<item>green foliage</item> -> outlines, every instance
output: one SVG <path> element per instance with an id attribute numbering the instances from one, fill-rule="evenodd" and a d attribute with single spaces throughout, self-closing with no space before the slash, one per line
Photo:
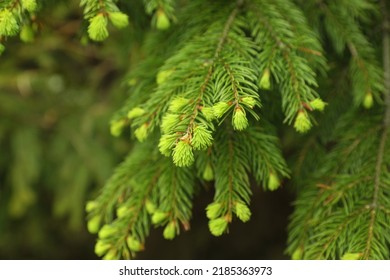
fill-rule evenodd
<path id="1" fill-rule="evenodd" d="M 19 29 L 19 26 L 17 22 L 15 17 L 11 11 L 7 9 L 3 9 L 0 13 L 0 35 L 5 36 L 11 36 L 16 35 Z"/>
<path id="2" fill-rule="evenodd" d="M 35 258 L 44 259 L 93 258 L 93 252 L 88 252 L 87 248 L 91 248 L 91 240 L 86 230 L 84 203 L 100 185 L 104 183 L 126 147 L 125 141 L 111 138 L 109 134 L 108 124 L 114 108 L 118 106 L 117 97 L 120 92 L 117 85 L 120 81 L 112 75 L 113 69 L 126 69 L 127 65 L 122 58 L 109 56 L 105 53 L 116 45 L 108 45 L 106 50 L 100 50 L 92 46 L 81 46 L 75 39 L 79 33 L 79 23 L 67 25 L 69 18 L 79 13 L 77 1 L 65 1 L 45 1 L 45 6 L 41 6 L 42 1 L 37 1 L 37 13 L 35 22 L 29 17 L 30 13 L 23 10 L 20 18 L 20 7 L 13 10 L 15 16 L 22 29 L 28 26 L 34 28 L 34 23 L 39 21 L 45 31 L 36 35 L 34 42 L 27 44 L 18 42 L 17 38 L 6 38 L 2 36 L 1 40 L 7 49 L 0 58 L 0 183 L 1 187 L 0 204 L 0 258 L 24 259 Z M 9 1 L 0 1 L 0 9 L 7 5 Z M 114 86 L 118 94 L 108 94 Z M 81 67 L 89 71 L 74 71 Z M 65 30 L 60 31 L 59 26 L 67 26 Z M 111 65 L 108 67 L 93 67 L 97 65 Z M 56 25 L 49 24 L 55 19 Z M 14 1 L 22 4 L 27 2 L 21 1 Z"/>
<path id="3" fill-rule="evenodd" d="M 102 14 L 97 14 L 97 15 L 92 18 L 91 17 L 90 23 L 88 29 L 88 33 L 90 38 L 95 41 L 101 41 L 105 40 L 108 36 L 107 24 L 108 22 L 106 17 Z"/>
<path id="4" fill-rule="evenodd" d="M 169 29 L 172 20 L 174 21 L 175 20 L 174 13 L 174 6 L 176 1 L 172 0 L 142 0 L 145 4 L 145 10 L 149 15 L 153 15 L 152 21 L 152 25 L 156 27 L 157 29 L 161 30 L 165 30 Z"/>
<path id="5" fill-rule="evenodd" d="M 146 0 L 129 3 L 110 0 L 80 0 L 88 26 L 85 31 L 93 41 L 103 41 L 109 36 L 110 26 L 139 30 L 134 49 L 126 48 L 143 58 L 130 72 L 126 79 L 130 95 L 111 120 L 111 135 L 118 137 L 130 131 L 132 145 L 126 159 L 118 166 L 95 199 L 87 204 L 89 232 L 99 234 L 94 252 L 103 259 L 134 258 L 138 252 L 143 251 L 152 227 L 161 227 L 163 238 L 170 240 L 190 229 L 194 195 L 207 186 L 214 190 L 214 197 L 205 210 L 210 233 L 216 236 L 228 233 L 234 220 L 249 222 L 251 218 L 250 204 L 254 185 L 261 186 L 264 191 L 275 191 L 288 184 L 296 186 L 297 196 L 290 224 L 287 253 L 294 259 L 388 259 L 390 244 L 389 228 L 390 188 L 389 164 L 390 90 L 390 32 L 379 27 L 389 25 L 388 6 L 370 0 L 330 1 L 255 0 L 203 1 Z M 5 1 L 0 10 L 0 37 L 14 36 L 21 30 L 20 36 L 23 41 L 32 41 L 35 32 L 32 14 L 38 9 L 35 1 Z M 37 161 L 41 156 L 41 149 L 30 150 L 27 154 L 19 154 L 24 138 L 32 143 L 37 142 L 36 130 L 15 132 L 14 150 L 16 155 L 15 173 L 24 173 L 23 179 L 12 178 L 26 207 L 36 199 L 28 185 L 36 181 L 40 166 L 25 168 L 26 162 Z M 75 176 L 80 185 L 89 180 L 85 172 L 79 171 Z M 15 213 L 26 211 L 19 206 L 14 209 Z M 139 13 L 130 13 L 134 4 Z"/>
<path id="6" fill-rule="evenodd" d="M 109 35 L 107 27 L 109 19 L 113 25 L 118 28 L 123 28 L 127 26 L 129 22 L 128 20 L 128 16 L 120 11 L 116 5 L 114 0 L 81 0 L 80 3 L 84 10 L 84 18 L 89 20 L 88 30 L 88 34 L 91 39 L 95 41 L 104 41 Z"/>
<path id="7" fill-rule="evenodd" d="M 362 104 L 367 108 L 372 106 L 374 97 L 378 99 L 381 89 L 380 70 L 373 55 L 372 48 L 360 29 L 356 28 L 360 13 L 371 12 L 374 5 L 358 5 L 353 14 L 347 14 L 350 4 L 321 3 L 319 12 L 309 17 L 319 29 L 311 29 L 300 7 L 289 0 L 260 1 L 230 1 L 224 6 L 218 1 L 212 2 L 196 1 L 183 7 L 176 12 L 179 25 L 170 28 L 169 39 L 162 42 L 160 46 L 165 52 L 150 50 L 145 46 L 146 59 L 133 73 L 137 80 L 142 77 L 143 82 L 134 85 L 130 99 L 121 111 L 142 110 L 142 114 L 127 119 L 137 139 L 149 145 L 152 150 L 156 150 L 155 142 L 159 139 L 158 149 L 165 156 L 172 158 L 173 165 L 168 173 L 159 168 L 162 178 L 171 178 L 179 169 L 197 176 L 198 180 L 215 180 L 215 191 L 214 200 L 206 209 L 210 232 L 217 236 L 227 232 L 234 216 L 246 223 L 251 215 L 249 207 L 251 195 L 250 176 L 266 189 L 273 191 L 279 188 L 290 174 L 280 150 L 273 126 L 279 126 L 266 110 L 264 104 L 281 104 L 281 111 L 273 113 L 279 115 L 284 114 L 284 122 L 292 124 L 297 132 L 308 133 L 316 123 L 313 111 L 324 111 L 327 103 L 322 100 L 317 90 L 320 84 L 319 74 L 323 74 L 328 68 L 320 41 L 324 35 L 317 30 L 325 30 L 334 47 L 334 56 L 340 55 L 347 45 L 351 53 L 349 65 L 354 104 L 361 105 L 364 95 L 369 95 Z M 339 210 L 325 210 L 326 206 L 312 203 L 317 194 L 310 187 L 301 187 L 291 228 L 289 252 L 296 258 L 341 258 L 349 252 L 360 252 L 357 243 L 348 240 L 353 232 L 357 232 L 357 224 L 346 232 L 343 239 L 337 240 L 331 231 L 340 230 L 340 223 L 355 210 L 345 211 L 355 204 L 365 205 L 355 193 L 350 195 L 356 202 L 349 201 L 342 205 L 333 204 Z M 180 231 L 176 218 L 172 219 L 170 207 L 161 208 L 160 203 L 165 205 L 171 197 L 161 194 L 154 198 L 158 209 L 151 217 L 153 224 L 165 227 L 163 235 L 168 239 L 174 238 Z M 167 29 L 169 25 L 163 13 L 154 1 L 150 1 L 146 11 L 155 14 L 158 29 Z M 382 258 L 386 256 L 379 251 L 389 245 L 375 239 L 372 233 L 369 242 L 378 246 L 363 255 L 367 258 Z M 179 205 L 190 211 L 193 191 L 188 181 L 189 189 L 181 195 Z M 301 226 L 306 215 L 316 215 L 317 223 Z M 331 178 L 339 172 L 339 168 L 322 173 L 324 178 Z M 330 140 L 342 144 L 345 130 Z M 205 12 L 192 22 L 187 19 L 200 10 Z M 148 233 L 146 229 L 136 237 L 143 243 Z M 157 42 L 161 33 L 152 33 L 149 42 Z M 181 221 L 183 228 L 188 228 L 189 213 Z M 366 187 L 367 193 L 360 191 L 362 197 L 368 198 L 372 192 Z M 328 162 L 340 163 L 334 157 L 322 164 L 324 169 Z M 367 232 L 361 229 L 361 240 L 367 240 Z M 350 29 L 347 33 L 339 28 L 346 23 Z M 357 172 L 372 172 L 364 165 Z M 148 228 L 151 222 L 144 218 L 143 226 Z M 363 154 L 350 163 L 362 162 Z M 109 184 L 104 189 L 114 189 L 116 184 Z M 130 250 L 121 256 L 133 255 L 135 251 Z M 305 189 L 314 197 L 307 197 Z M 327 239 L 333 244 L 323 244 Z M 149 71 L 152 65 L 157 71 Z M 305 185 L 314 179 L 306 179 Z M 388 220 L 379 223 L 388 225 Z"/>
<path id="8" fill-rule="evenodd" d="M 331 107 L 328 118 L 323 121 L 325 128 L 328 122 L 333 122 L 332 131 L 326 138 L 321 132 L 313 133 L 321 138 L 316 144 L 319 150 L 326 150 L 328 155 L 316 158 L 319 162 L 316 172 L 303 178 L 290 225 L 288 252 L 296 259 L 389 259 L 389 234 L 390 222 L 388 213 L 389 203 L 389 192 L 388 171 L 384 163 L 389 162 L 388 137 L 389 86 L 386 90 L 382 87 L 390 82 L 386 80 L 389 74 L 390 61 L 386 59 L 388 51 L 388 31 L 384 30 L 382 36 L 384 51 L 382 59 L 385 71 L 385 83 L 383 82 L 382 71 L 379 67 L 374 48 L 369 42 L 376 39 L 366 38 L 358 23 L 368 22 L 367 16 L 373 14 L 379 8 L 368 1 L 348 1 L 321 3 L 315 17 L 326 17 L 322 23 L 318 18 L 312 19 L 324 27 L 334 47 L 336 58 L 348 49 L 350 56 L 349 61 L 342 64 L 350 77 L 351 83 L 347 90 L 352 96 L 345 95 L 342 90 L 337 90 L 341 95 L 330 100 Z M 354 106 L 362 104 L 365 109 L 372 108 L 370 112 L 344 105 L 343 110 L 337 109 L 337 103 L 341 104 L 352 98 Z M 379 101 L 381 92 L 384 92 L 385 106 L 374 106 L 374 97 Z M 304 156 L 299 160 L 304 164 L 309 164 L 309 156 Z M 382 7 L 384 15 L 382 20 L 388 21 L 386 7 Z M 332 149 L 327 148 L 333 141 Z"/>
<path id="9" fill-rule="evenodd" d="M 294 128 L 299 132 L 304 133 L 308 131 L 312 126 L 312 124 L 306 112 L 304 111 L 300 111 L 298 114 L 294 123 Z"/>
<path id="10" fill-rule="evenodd" d="M 35 12 L 37 9 L 37 4 L 36 0 L 22 0 L 22 4 L 23 8 L 24 8 L 29 12 Z"/>
<path id="11" fill-rule="evenodd" d="M 34 33 L 34 28 L 35 30 L 37 25 L 36 21 L 35 12 L 40 9 L 37 0 L 25 0 L 21 1 L 17 0 L 4 0 L 0 5 L 0 44 L 8 37 L 14 36 L 20 33 L 21 40 L 25 42 L 29 42 L 33 41 Z M 4 49 L 4 45 L 1 45 L 0 50 L 0 56 Z"/>
<path id="12" fill-rule="evenodd" d="M 128 20 L 128 16 L 120 12 L 113 12 L 109 13 L 109 18 L 114 26 L 118 28 L 123 28 L 127 26 L 128 26 L 129 22 Z"/>
<path id="13" fill-rule="evenodd" d="M 378 161 L 378 151 L 381 147 L 380 143 L 383 132 L 381 128 L 381 114 L 370 116 L 361 112 L 354 112 L 343 121 L 334 137 L 340 142 L 321 162 L 322 167 L 301 191 L 296 203 L 296 210 L 292 219 L 290 234 L 290 250 L 302 247 L 303 253 L 302 259 L 345 259 L 349 252 L 354 252 L 365 259 L 390 259 L 388 247 L 389 241 L 387 233 L 390 223 L 388 210 L 390 206 L 388 198 L 390 189 L 388 183 L 389 173 L 384 163 L 389 161 L 389 145 L 380 152 L 383 156 L 383 164 Z M 359 124 L 354 124 L 355 114 L 359 114 Z"/>

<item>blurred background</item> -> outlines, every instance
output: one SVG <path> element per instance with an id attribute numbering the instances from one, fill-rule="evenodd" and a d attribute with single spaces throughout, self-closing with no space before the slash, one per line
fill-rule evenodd
<path id="1" fill-rule="evenodd" d="M 48 1 L 36 21 L 37 35 L 27 43 L 22 43 L 17 37 L 3 43 L 8 47 L 0 60 L 0 259 L 96 259 L 93 250 L 96 237 L 86 231 L 84 205 L 87 199 L 94 198 L 117 164 L 123 159 L 130 147 L 129 132 L 120 138 L 113 138 L 109 132 L 110 117 L 121 105 L 127 97 L 126 74 L 142 58 L 141 45 L 144 29 L 149 28 L 150 20 L 142 13 L 143 6 L 120 7 L 131 16 L 132 25 L 123 31 L 111 30 L 109 39 L 102 44 L 88 42 L 78 0 L 65 1 Z M 163 240 L 161 229 L 153 230 L 146 244 L 146 250 L 138 255 L 139 259 L 285 259 L 286 235 L 288 217 L 291 212 L 292 196 L 285 187 L 278 192 L 266 193 L 255 187 L 251 208 L 253 215 L 251 221 L 245 224 L 238 222 L 232 224 L 229 234 L 216 238 L 209 233 L 204 209 L 213 197 L 212 187 L 198 195 L 195 202 L 194 216 L 190 231 L 183 233 L 173 241 Z"/>

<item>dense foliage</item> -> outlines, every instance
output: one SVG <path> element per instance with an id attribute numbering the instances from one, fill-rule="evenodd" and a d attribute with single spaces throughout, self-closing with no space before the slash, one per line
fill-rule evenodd
<path id="1" fill-rule="evenodd" d="M 283 186 L 296 190 L 297 195 L 289 228 L 287 252 L 293 259 L 390 259 L 390 182 L 388 133 L 390 121 L 390 38 L 388 12 L 390 8 L 385 1 L 357 0 L 267 0 L 195 1 L 149 0 L 139 1 L 83 0 L 79 3 L 84 12 L 85 28 L 80 34 L 83 43 L 108 41 L 113 43 L 95 48 L 135 54 L 136 58 L 126 79 L 129 95 L 111 119 L 111 134 L 118 137 L 131 131 L 131 143 L 127 157 L 115 170 L 95 199 L 86 204 L 89 232 L 99 234 L 94 252 L 105 259 L 132 258 L 146 247 L 145 243 L 152 227 L 162 227 L 164 239 L 173 239 L 182 232 L 190 229 L 195 197 L 211 186 L 215 195 L 205 208 L 210 233 L 216 237 L 228 233 L 233 221 L 250 222 L 252 191 L 260 186 L 265 191 L 274 191 Z M 81 190 L 91 181 L 100 183 L 109 167 L 103 163 L 114 153 L 110 147 L 103 149 L 98 160 L 100 148 L 94 145 L 93 127 L 99 123 L 91 112 L 82 110 L 75 120 L 86 118 L 90 123 L 84 134 L 77 133 L 72 139 L 72 131 L 64 123 L 64 130 L 56 129 L 52 137 L 71 137 L 70 142 L 79 154 L 62 165 L 71 165 L 63 180 L 53 172 L 57 182 L 65 183 L 71 176 L 71 187 L 60 187 L 66 195 L 59 195 L 64 202 L 54 202 L 60 214 L 76 199 L 70 195 L 69 190 L 74 188 L 80 203 L 86 192 Z M 68 152 L 68 145 L 54 139 L 49 143 L 58 143 L 44 152 L 37 145 L 27 153 L 21 152 L 25 143 L 38 143 L 36 133 L 28 125 L 26 130 L 3 134 L 12 135 L 11 146 L 20 164 L 4 165 L 15 189 L 17 206 L 31 204 L 35 197 L 27 186 L 38 179 L 40 158 L 43 154 L 45 163 Z M 40 26 L 36 16 L 51 10 L 50 1 L 10 0 L 0 4 L 0 51 L 4 51 L 8 37 L 19 34 L 22 41 L 32 41 Z M 100 76 L 89 71 L 80 80 L 91 78 L 99 85 Z M 58 76 L 45 77 L 50 88 L 50 80 L 58 88 Z M 11 213 L 23 213 L 24 209 L 13 206 Z M 113 33 L 122 35 L 125 39 L 107 38 Z M 87 145 L 80 144 L 89 137 L 93 138 Z"/>

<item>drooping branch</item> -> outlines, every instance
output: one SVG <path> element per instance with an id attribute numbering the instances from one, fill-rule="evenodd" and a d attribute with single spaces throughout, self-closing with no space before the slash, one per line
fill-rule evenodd
<path id="1" fill-rule="evenodd" d="M 383 128 L 379 145 L 376 163 L 375 171 L 375 175 L 373 199 L 371 204 L 369 230 L 368 234 L 367 243 L 366 249 L 364 253 L 364 258 L 368 259 L 371 251 L 372 241 L 374 234 L 374 228 L 376 217 L 377 210 L 380 205 L 378 205 L 378 197 L 380 189 L 384 156 L 386 143 L 388 139 L 389 130 L 390 126 L 390 24 L 387 11 L 386 1 L 382 0 L 381 2 L 383 14 L 383 38 L 382 36 L 383 44 L 383 57 L 384 79 L 384 91 L 383 91 L 385 102 L 385 112 L 383 122 Z"/>

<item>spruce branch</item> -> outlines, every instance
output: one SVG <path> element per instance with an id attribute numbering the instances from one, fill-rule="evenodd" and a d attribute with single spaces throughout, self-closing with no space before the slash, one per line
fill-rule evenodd
<path id="1" fill-rule="evenodd" d="M 370 222 L 366 249 L 363 256 L 366 260 L 370 257 L 375 224 L 377 211 L 380 206 L 378 203 L 378 197 L 382 182 L 382 168 L 388 168 L 383 166 L 385 149 L 388 139 L 390 124 L 390 22 L 386 2 L 382 0 L 381 4 L 383 16 L 383 35 L 382 39 L 383 45 L 383 57 L 384 79 L 384 88 L 385 110 L 381 135 L 380 142 L 378 149 L 376 164 L 375 169 L 374 186 L 373 199 L 370 208 Z"/>
<path id="2" fill-rule="evenodd" d="M 221 7 L 219 2 L 194 1 L 188 5 L 184 14 L 178 14 L 180 24 L 161 34 L 151 34 L 146 53 L 146 63 L 136 70 L 130 81 L 134 90 L 116 123 L 122 128 L 129 124 L 134 128 L 136 137 L 147 144 L 149 161 L 143 161 L 134 156 L 135 165 L 128 164 L 126 168 L 148 164 L 158 157 L 157 165 L 162 168 L 151 193 L 137 201 L 143 187 L 139 175 L 129 171 L 129 177 L 124 176 L 124 169 L 120 171 L 123 180 L 113 181 L 107 185 L 109 197 L 100 196 L 109 205 L 98 210 L 107 213 L 117 206 L 127 206 L 134 202 L 136 221 L 130 218 L 131 224 L 137 224 L 131 232 L 122 218 L 116 219 L 113 214 L 104 220 L 123 229 L 119 248 L 128 246 L 132 252 L 139 251 L 151 224 L 164 227 L 164 237 L 171 240 L 180 232 L 180 228 L 189 229 L 195 180 L 215 181 L 214 201 L 206 208 L 211 233 L 218 236 L 227 231 L 229 223 L 236 217 L 246 223 L 250 218 L 249 204 L 251 198 L 250 175 L 266 189 L 273 191 L 283 184 L 283 177 L 289 177 L 289 171 L 278 145 L 279 140 L 272 125 L 267 124 L 268 116 L 283 118 L 299 132 L 305 132 L 312 128 L 314 111 L 323 111 L 326 105 L 317 92 L 318 85 L 324 81 L 316 75 L 325 69 L 325 60 L 319 38 L 320 33 L 311 29 L 302 12 L 291 0 L 263 0 L 245 1 L 240 0 Z M 329 126 L 334 133 L 326 139 L 318 134 L 310 137 L 300 156 L 297 169 L 311 170 L 302 178 L 302 185 L 291 224 L 289 252 L 296 257 L 337 259 L 355 256 L 366 258 L 380 258 L 388 255 L 386 236 L 382 238 L 381 233 L 386 229 L 389 212 L 386 200 L 389 174 L 384 163 L 387 162 L 388 114 L 386 108 L 384 117 L 374 108 L 359 116 L 361 121 L 356 124 L 357 112 L 353 110 L 334 113 L 341 120 Z M 350 4 L 343 1 L 338 9 L 335 1 L 307 1 L 319 3 L 329 37 L 336 52 L 347 49 L 351 55 L 349 68 L 354 86 L 354 100 L 370 108 L 380 88 L 374 50 L 359 26 L 360 12 L 367 9 L 362 3 L 350 16 L 346 11 Z M 281 106 L 283 112 L 277 113 L 267 106 L 261 126 L 247 117 L 251 113 L 257 121 L 263 92 L 266 104 Z M 158 17 L 162 8 L 159 4 L 173 1 L 144 1 L 155 7 L 149 11 Z M 192 21 L 187 19 L 202 6 L 206 12 Z M 306 168 L 306 158 L 315 159 L 314 167 Z M 161 158 L 155 154 L 157 147 L 162 154 L 173 159 Z M 271 93 L 274 88 L 281 91 L 281 98 Z M 142 170 L 145 176 L 153 176 L 151 172 Z M 163 22 L 158 29 L 165 29 L 167 22 Z M 151 51 L 156 45 L 162 47 L 157 51 Z M 104 229 L 100 235 L 104 236 L 110 229 Z M 231 122 L 225 121 L 228 115 L 233 117 Z M 348 30 L 337 34 L 346 25 Z M 114 254 L 108 250 L 107 258 Z M 363 101 L 365 94 L 371 98 Z M 193 163 L 197 169 L 188 168 Z M 270 90 L 268 94 L 260 89 Z M 332 151 L 326 155 L 329 146 Z"/>
<path id="3" fill-rule="evenodd" d="M 194 192 L 194 179 L 192 170 L 189 168 L 183 168 L 175 166 L 172 162 L 166 159 L 161 177 L 158 182 L 159 192 L 159 201 L 158 210 L 168 214 L 167 220 L 162 223 L 158 223 L 158 225 L 166 225 L 166 222 L 173 222 L 178 225 L 178 221 L 182 224 L 185 230 L 189 230 L 189 221 L 191 217 L 192 204 L 192 200 Z M 179 232 L 179 228 L 177 226 L 177 233 Z"/>
<path id="4" fill-rule="evenodd" d="M 154 14 L 153 15 L 152 23 L 157 29 L 162 30 L 168 30 L 171 24 L 171 21 L 176 21 L 176 18 L 174 16 L 174 6 L 176 1 L 174 0 L 143 0 L 145 8 L 146 13 L 150 15 Z"/>
<path id="5" fill-rule="evenodd" d="M 142 117 L 134 119 L 132 126 L 138 127 L 135 132 L 139 137 L 140 128 L 145 127 L 143 137 L 148 134 L 161 122 L 161 130 L 163 134 L 160 141 L 160 146 L 164 154 L 170 156 L 170 151 L 166 148 L 171 146 L 174 162 L 179 166 L 190 166 L 194 160 L 192 149 L 205 148 L 212 144 L 211 139 L 211 133 L 214 129 L 212 109 L 218 117 L 226 117 L 228 111 L 234 107 L 233 119 L 234 129 L 243 130 L 249 125 L 244 108 L 258 120 L 258 116 L 252 108 L 259 104 L 255 84 L 255 70 L 251 68 L 255 46 L 244 33 L 239 15 L 243 2 L 238 0 L 234 5 L 230 5 L 221 10 L 216 21 L 204 31 L 202 29 L 193 36 L 186 45 L 178 49 L 172 56 L 167 59 L 157 75 L 157 87 L 151 95 L 144 106 L 146 113 Z M 205 128 L 208 136 L 202 138 L 208 141 L 201 143 L 195 138 L 195 130 L 200 127 Z M 218 101 L 226 105 L 219 113 L 215 112 L 213 105 Z M 190 61 L 194 55 L 198 57 L 195 61 Z M 176 134 L 176 140 L 168 143 L 172 138 Z M 180 103 L 180 109 L 175 105 Z M 192 143 L 197 143 L 195 148 Z"/>
<path id="6" fill-rule="evenodd" d="M 205 78 L 200 88 L 198 97 L 194 107 L 194 111 L 192 113 L 186 132 L 189 136 L 193 130 L 194 123 L 198 114 L 201 104 L 203 101 L 203 96 L 210 81 L 214 73 L 215 65 L 217 61 L 228 36 L 228 34 L 240 8 L 243 3 L 243 0 L 238 0 L 237 5 L 233 10 L 229 16 L 224 26 L 223 31 L 220 38 L 213 57 L 212 59 Z"/>
<path id="7" fill-rule="evenodd" d="M 274 190 L 280 186 L 280 179 L 289 177 L 289 171 L 282 155 L 278 144 L 279 140 L 274 134 L 272 126 L 265 123 L 260 127 L 256 125 L 238 135 L 238 142 L 242 144 L 245 152 L 248 158 L 248 166 L 250 166 L 251 171 L 259 185 L 263 185 L 264 189 Z"/>
<path id="8" fill-rule="evenodd" d="M 376 220 L 372 221 L 372 201 L 375 195 L 372 189 L 374 185 L 377 159 L 375 154 L 372 154 L 372 149 L 378 149 L 380 142 L 379 116 L 374 116 L 370 121 L 348 130 L 343 129 L 343 138 L 334 150 L 321 163 L 321 167 L 313 177 L 304 180 L 305 186 L 300 193 L 296 203 L 296 207 L 290 227 L 290 234 L 289 238 L 291 254 L 297 256 L 296 252 L 301 252 L 301 256 L 306 259 L 338 259 L 347 253 L 359 253 L 360 257 L 364 258 L 364 253 L 367 249 L 367 240 L 370 235 L 370 227 L 372 223 L 373 233 L 371 243 L 372 251 L 367 258 L 378 259 L 385 257 L 388 253 L 386 249 L 387 243 L 381 236 L 385 237 L 388 220 L 381 209 L 387 205 L 386 197 L 387 193 L 388 172 L 382 167 L 381 180 L 377 200 L 378 206 L 374 210 L 376 214 Z M 361 132 L 365 127 L 367 131 L 363 135 Z M 349 120 L 345 125 L 352 125 Z M 321 182 L 314 186 L 314 181 Z"/>
<path id="9" fill-rule="evenodd" d="M 104 41 L 109 35 L 107 27 L 109 19 L 113 25 L 118 28 L 125 28 L 128 24 L 128 16 L 120 11 L 114 1 L 114 0 L 80 0 L 80 6 L 84 7 L 84 18 L 89 21 L 88 30 L 88 34 L 91 39 L 95 41 Z"/>
<path id="10" fill-rule="evenodd" d="M 224 233 L 228 228 L 228 223 L 232 222 L 233 218 L 233 213 L 240 217 L 236 207 L 237 203 L 245 205 L 249 205 L 251 193 L 248 174 L 249 168 L 246 158 L 245 152 L 231 125 L 224 122 L 225 131 L 218 130 L 215 146 L 219 148 L 214 150 L 212 156 L 215 162 L 215 193 L 213 203 L 208 206 L 207 211 L 207 215 L 210 219 L 209 226 L 211 233 L 218 236 Z"/>
<path id="11" fill-rule="evenodd" d="M 148 202 L 148 200 L 152 195 L 153 189 L 156 187 L 159 176 L 160 177 L 161 173 L 161 169 L 160 168 L 155 171 L 150 181 L 144 189 L 145 190 L 138 199 L 140 200 L 132 209 L 131 218 L 126 220 L 128 231 L 127 229 L 128 234 L 136 232 L 136 223 L 140 221 L 141 214 L 143 210 L 146 210 L 146 206 Z M 142 234 L 138 234 L 138 238 L 142 241 L 144 241 L 146 237 Z M 127 239 L 128 235 L 126 235 Z"/>
<path id="12" fill-rule="evenodd" d="M 290 124 L 295 120 L 295 127 L 301 132 L 305 132 L 311 128 L 311 122 L 306 112 L 305 104 L 310 102 L 319 96 L 315 89 L 317 86 L 316 75 L 313 69 L 317 68 L 320 65 L 324 65 L 324 58 L 316 54 L 322 52 L 321 46 L 315 38 L 308 27 L 303 15 L 298 10 L 290 1 L 259 1 L 252 3 L 249 14 L 252 19 L 254 40 L 259 46 L 261 51 L 259 57 L 262 72 L 267 73 L 271 72 L 279 86 L 282 94 L 282 107 L 285 114 L 285 122 Z M 308 59 L 301 54 L 300 48 L 307 49 L 311 49 L 310 53 L 304 52 L 305 56 L 309 53 L 315 63 L 309 63 Z M 285 17 L 285 12 L 284 5 L 289 5 L 293 17 Z M 306 125 L 302 126 L 300 124 L 302 119 L 297 116 L 304 116 Z"/>
<path id="13" fill-rule="evenodd" d="M 373 96 L 379 100 L 383 87 L 381 70 L 375 56 L 375 51 L 372 46 L 360 29 L 357 19 L 360 18 L 356 15 L 360 15 L 367 11 L 374 10 L 373 6 L 366 3 L 368 1 L 359 1 L 362 5 L 357 5 L 351 14 L 351 6 L 348 1 L 337 3 L 332 2 L 328 3 L 322 0 L 317 3 L 318 7 L 325 17 L 324 26 L 332 41 L 334 47 L 337 53 L 341 54 L 347 47 L 352 57 L 350 63 L 350 76 L 352 80 L 353 98 L 355 105 L 363 104 L 364 107 L 368 109 L 372 107 L 373 101 Z"/>
<path id="14" fill-rule="evenodd" d="M 11 0 L 7 1 L 3 1 L 0 5 L 0 55 L 4 51 L 5 47 L 2 43 L 6 38 L 6 37 L 13 36 L 20 34 L 20 39 L 25 42 L 29 42 L 33 41 L 34 37 L 34 31 L 31 25 L 35 20 L 35 13 L 37 9 L 37 4 L 36 0 L 32 0 L 28 1 L 24 0 Z"/>
<path id="15" fill-rule="evenodd" d="M 157 168 L 150 178 L 150 180 L 145 186 L 134 188 L 134 185 L 130 196 L 132 197 L 117 207 L 117 218 L 110 224 L 115 230 L 116 235 L 111 237 L 110 243 L 114 243 L 114 248 L 120 248 L 121 256 L 125 259 L 134 258 L 136 253 L 144 248 L 144 243 L 146 238 L 149 233 L 150 223 L 150 218 L 146 206 L 151 200 L 152 195 L 156 188 L 158 179 L 161 173 L 161 169 Z M 132 246 L 129 240 L 135 241 L 140 244 L 137 246 Z M 123 213 L 119 212 L 122 208 Z M 99 238 L 103 240 L 104 242 L 104 238 Z"/>

